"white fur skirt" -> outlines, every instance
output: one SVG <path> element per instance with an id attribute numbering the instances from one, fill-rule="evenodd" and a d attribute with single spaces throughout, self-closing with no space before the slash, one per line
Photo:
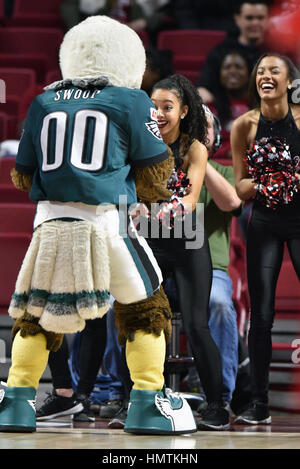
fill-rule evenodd
<path id="1" fill-rule="evenodd" d="M 109 310 L 109 289 L 110 279 L 108 250 L 106 237 L 101 226 L 85 221 L 75 221 L 71 222 L 56 220 L 41 224 L 35 231 L 21 267 L 9 308 L 9 315 L 15 319 L 21 318 L 26 311 L 33 316 L 39 318 L 39 323 L 45 330 L 60 333 L 72 333 L 83 330 L 85 326 L 85 320 L 101 317 Z"/>

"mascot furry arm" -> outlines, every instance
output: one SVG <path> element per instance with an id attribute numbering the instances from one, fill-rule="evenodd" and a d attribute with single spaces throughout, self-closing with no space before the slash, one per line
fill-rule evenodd
<path id="1" fill-rule="evenodd" d="M 29 192 L 31 188 L 33 176 L 31 175 L 18 172 L 14 167 L 11 172 L 11 175 L 12 181 L 16 188 L 20 189 L 21 190 Z"/>
<path id="2" fill-rule="evenodd" d="M 135 169 L 135 181 L 137 194 L 139 201 L 145 204 L 149 209 L 151 204 L 159 201 L 168 199 L 172 195 L 171 191 L 167 190 L 167 183 L 172 173 L 174 165 L 174 159 L 168 147 L 169 156 L 166 160 L 154 165 Z"/>

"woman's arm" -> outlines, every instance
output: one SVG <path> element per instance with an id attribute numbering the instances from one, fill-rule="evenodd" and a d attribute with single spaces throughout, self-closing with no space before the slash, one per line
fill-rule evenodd
<path id="1" fill-rule="evenodd" d="M 231 148 L 235 179 L 236 192 L 240 199 L 245 200 L 255 197 L 256 193 L 255 184 L 249 174 L 245 163 L 243 159 L 246 155 L 248 148 L 248 136 L 250 131 L 250 127 L 246 115 L 242 115 L 234 121 L 231 131 Z"/>
<path id="2" fill-rule="evenodd" d="M 205 180 L 205 185 L 212 198 L 219 209 L 226 212 L 230 212 L 235 210 L 239 208 L 241 204 L 241 200 L 238 196 L 235 189 L 212 165 L 208 163 L 206 169 Z"/>
<path id="3" fill-rule="evenodd" d="M 208 153 L 206 147 L 201 143 L 197 140 L 195 140 L 190 147 L 185 159 L 187 162 L 188 167 L 187 172 L 187 176 L 189 179 L 191 186 L 190 192 L 182 198 L 182 201 L 187 208 L 188 209 L 194 210 L 198 202 L 205 174 L 207 163 L 208 157 Z"/>

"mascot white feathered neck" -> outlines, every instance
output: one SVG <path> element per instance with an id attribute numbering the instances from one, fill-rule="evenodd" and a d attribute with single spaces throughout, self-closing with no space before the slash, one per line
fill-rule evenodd
<path id="1" fill-rule="evenodd" d="M 115 86 L 121 86 L 133 88 L 140 88 L 146 65 L 145 50 L 141 40 L 137 34 L 129 27 L 106 16 L 91 16 L 68 31 L 65 35 L 59 51 L 60 65 L 63 79 L 85 78 L 83 79 L 96 78 L 102 76 L 106 76 L 111 84 Z"/>

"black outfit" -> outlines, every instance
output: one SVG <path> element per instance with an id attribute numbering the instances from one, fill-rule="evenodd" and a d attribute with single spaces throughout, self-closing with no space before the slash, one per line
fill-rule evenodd
<path id="1" fill-rule="evenodd" d="M 286 242 L 294 268 L 300 281 L 300 193 L 297 193 L 290 204 L 282 205 L 275 210 L 266 207 L 259 201 L 255 199 L 247 233 L 247 260 L 248 282 L 251 305 L 251 313 L 249 337 L 248 341 L 251 370 L 253 398 L 268 403 L 268 389 L 269 385 L 268 378 L 272 350 L 271 331 L 275 313 L 274 309 L 276 286 L 283 258 L 284 244 Z M 256 136 L 256 140 L 264 137 L 275 136 L 285 140 L 289 144 L 292 157 L 300 154 L 300 134 L 290 110 L 284 119 L 276 121 L 269 121 L 260 115 Z"/>
<path id="2" fill-rule="evenodd" d="M 226 54 L 234 51 L 239 52 L 245 57 L 250 68 L 250 72 L 261 55 L 264 51 L 263 46 L 247 45 L 241 43 L 238 39 L 238 35 L 228 35 L 225 40 L 218 44 L 210 50 L 202 67 L 197 83 L 197 87 L 204 87 L 214 94 L 219 87 L 219 80 L 221 64 Z"/>
<path id="3" fill-rule="evenodd" d="M 79 367 L 79 379 L 76 390 L 77 394 L 89 396 L 94 387 L 99 370 L 101 366 L 106 344 L 106 315 L 102 318 L 98 318 L 93 320 L 87 320 L 85 328 L 81 333 Z M 68 364 L 69 356 L 69 349 L 68 344 L 65 335 L 60 349 L 56 352 L 50 352 L 48 362 L 52 377 L 52 380 L 54 389 L 68 389 L 73 387 L 70 371 Z"/>
<path id="4" fill-rule="evenodd" d="M 209 246 L 207 237 L 204 233 L 204 243 L 201 248 L 191 249 L 186 248 L 186 242 L 192 240 L 185 237 L 177 238 L 171 234 L 170 238 L 151 238 L 147 240 L 162 271 L 163 278 L 167 279 L 173 273 L 177 286 L 179 306 L 182 317 L 184 329 L 193 353 L 197 370 L 199 374 L 208 403 L 216 402 L 222 403 L 222 376 L 221 361 L 218 349 L 211 336 L 208 324 L 209 316 L 209 302 L 212 278 L 212 266 Z M 179 144 L 179 138 L 171 147 L 176 160 L 178 163 Z"/>

